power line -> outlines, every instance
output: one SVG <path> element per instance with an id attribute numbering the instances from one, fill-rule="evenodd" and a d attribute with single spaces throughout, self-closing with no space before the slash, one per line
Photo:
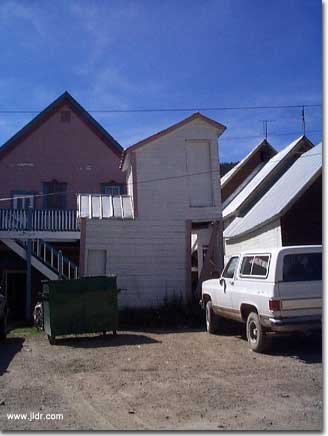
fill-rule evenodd
<path id="1" fill-rule="evenodd" d="M 285 105 L 278 105 L 256 106 L 242 106 L 212 107 L 193 107 L 171 108 L 146 108 L 124 109 L 88 109 L 87 112 L 92 113 L 140 113 L 163 112 L 168 112 L 211 111 L 227 111 L 250 110 L 277 109 L 286 109 L 307 108 L 322 107 L 322 104 L 307 104 Z M 29 110 L 10 110 L 0 109 L 0 114 L 37 114 L 43 111 Z"/>
<path id="2" fill-rule="evenodd" d="M 230 136 L 224 136 L 220 138 L 220 142 L 222 142 L 228 140 L 245 139 L 258 138 L 263 136 L 260 134 L 256 135 L 252 135 L 238 136 L 234 136 L 228 137 Z M 270 136 L 282 136 L 297 135 L 301 135 L 302 133 L 293 131 L 295 132 L 286 132 L 274 133 L 270 133 Z M 307 133 L 318 133 L 323 131 L 320 129 L 315 129 L 313 130 L 308 130 Z"/>
<path id="3" fill-rule="evenodd" d="M 170 180 L 180 179 L 188 177 L 201 175 L 210 174 L 220 173 L 220 168 L 216 169 L 218 170 L 213 169 L 213 170 L 194 173 L 177 175 L 178 176 L 173 176 L 158 178 L 151 179 L 138 181 L 136 183 L 130 182 L 123 183 L 125 186 L 129 186 L 138 185 L 163 181 Z M 44 197 L 48 197 L 53 195 L 80 194 L 73 191 L 59 191 L 61 192 L 56 192 L 45 194 L 40 194 L 28 195 L 34 198 Z M 314 156 L 323 155 L 320 153 L 313 153 L 313 154 L 306 156 L 303 154 L 298 158 L 310 158 Z M 0 199 L 0 201 L 11 201 L 13 197 L 5 197 Z M 275 159 L 275 155 L 269 162 L 278 162 L 283 159 Z M 18 199 L 22 198 L 26 198 L 27 195 L 18 196 L 18 195 L 14 197 Z M 102 195 L 106 196 L 106 194 L 96 193 L 96 195 Z"/>

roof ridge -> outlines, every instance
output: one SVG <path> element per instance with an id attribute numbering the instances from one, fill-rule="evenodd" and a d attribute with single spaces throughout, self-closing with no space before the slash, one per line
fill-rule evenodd
<path id="1" fill-rule="evenodd" d="M 122 146 L 109 134 L 75 98 L 66 90 L 41 111 L 4 143 L 0 147 L 0 160 L 21 142 L 29 133 L 29 132 L 36 128 L 49 116 L 64 102 L 67 101 L 77 110 L 83 119 L 97 130 L 101 136 L 107 143 L 110 148 L 118 154 L 121 154 L 123 150 Z"/>

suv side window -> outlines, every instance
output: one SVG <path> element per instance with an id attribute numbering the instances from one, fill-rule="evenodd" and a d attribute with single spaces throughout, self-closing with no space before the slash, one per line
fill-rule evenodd
<path id="1" fill-rule="evenodd" d="M 251 273 L 253 264 L 254 256 L 245 256 L 242 261 L 241 269 L 240 271 L 241 275 L 250 275 Z"/>
<path id="2" fill-rule="evenodd" d="M 239 257 L 235 256 L 237 257 L 232 257 L 227 264 L 222 274 L 222 277 L 227 278 L 233 278 L 234 276 L 235 271 L 237 267 L 239 259 Z"/>
<path id="3" fill-rule="evenodd" d="M 254 278 L 258 277 L 263 278 L 267 277 L 269 268 L 270 256 L 268 255 L 256 255 L 252 256 L 246 256 L 243 258 L 241 267 L 240 271 L 240 275 L 243 277 Z"/>

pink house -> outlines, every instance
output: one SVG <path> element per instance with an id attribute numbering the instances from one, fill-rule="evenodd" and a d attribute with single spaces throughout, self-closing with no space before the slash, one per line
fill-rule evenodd
<path id="1" fill-rule="evenodd" d="M 62 275 L 69 277 L 77 274 L 77 266 L 79 262 L 79 252 L 80 230 L 76 214 L 77 204 L 77 193 L 88 192 L 118 195 L 125 193 L 125 178 L 119 167 L 123 149 L 119 143 L 66 91 L 0 148 L 0 182 L 1 190 L 0 217 L 0 279 L 7 296 L 12 317 L 18 319 L 31 316 L 31 310 L 41 286 L 41 280 L 45 278 L 57 278 Z"/>

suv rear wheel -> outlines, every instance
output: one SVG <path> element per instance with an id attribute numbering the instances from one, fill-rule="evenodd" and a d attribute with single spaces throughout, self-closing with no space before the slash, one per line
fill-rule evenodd
<path id="1" fill-rule="evenodd" d="M 263 352 L 267 345 L 267 338 L 262 326 L 261 325 L 259 317 L 256 312 L 251 312 L 248 316 L 246 326 L 246 334 L 249 346 L 253 351 L 258 352 Z"/>

